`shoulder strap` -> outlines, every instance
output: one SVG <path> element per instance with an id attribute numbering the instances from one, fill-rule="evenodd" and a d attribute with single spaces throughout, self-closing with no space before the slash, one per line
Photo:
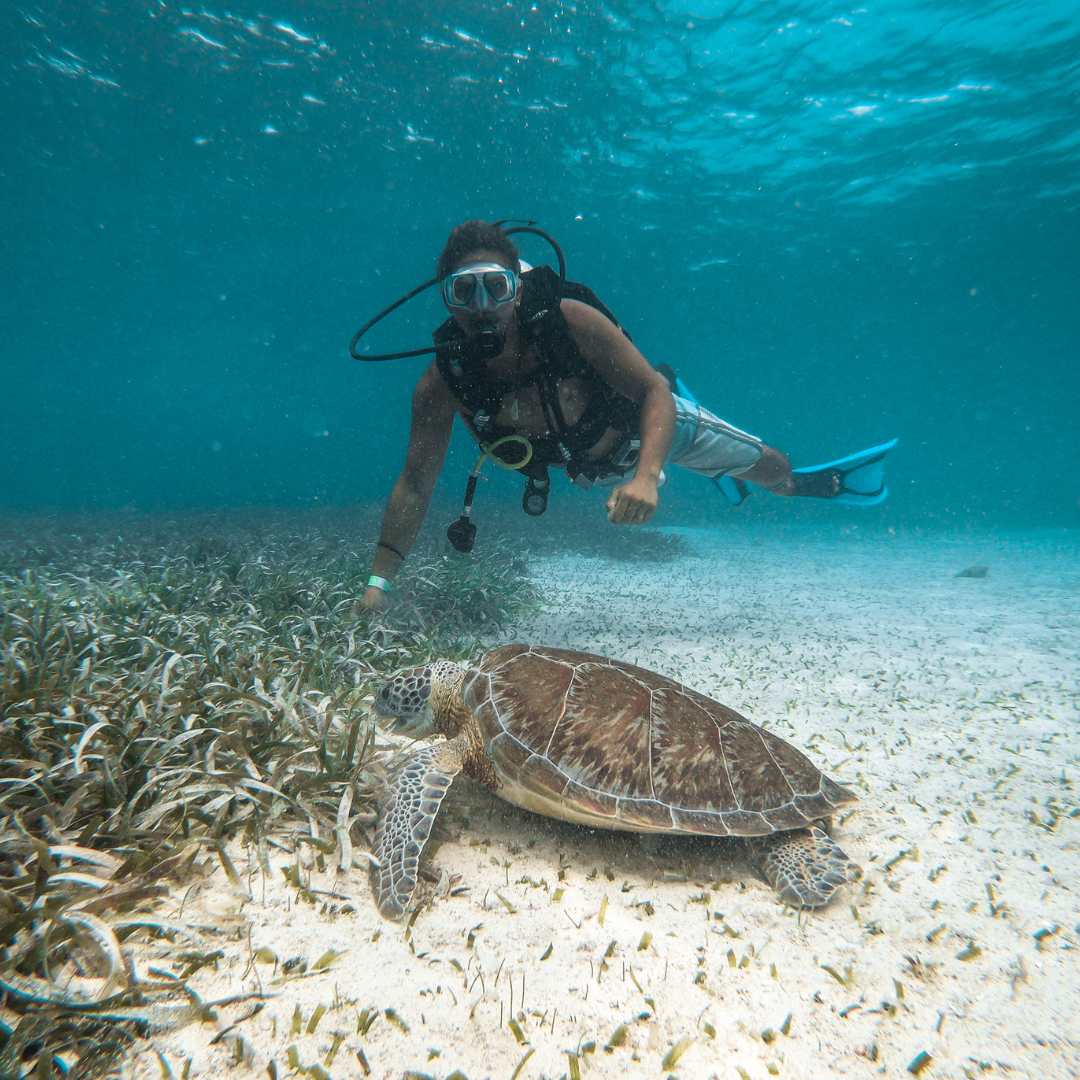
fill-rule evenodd
<path id="1" fill-rule="evenodd" d="M 560 306 L 560 280 L 553 270 L 545 265 L 533 269 L 522 275 L 522 297 L 517 316 L 519 327 L 525 339 L 535 346 L 540 358 L 542 374 L 555 379 L 591 375 L 591 369 L 578 350 Z"/>
<path id="2" fill-rule="evenodd" d="M 564 296 L 585 303 L 599 311 L 620 329 L 627 339 L 632 342 L 632 336 L 618 321 L 612 312 L 596 295 L 589 287 L 581 283 L 567 280 L 565 284 Z"/>
<path id="3" fill-rule="evenodd" d="M 526 287 L 523 294 L 522 309 L 519 313 L 519 318 L 524 317 L 524 323 L 543 317 L 550 308 L 557 307 L 557 299 L 568 298 L 585 303 L 599 311 L 624 333 L 628 340 L 633 340 L 628 331 L 622 327 L 615 315 L 597 296 L 593 290 L 582 283 L 567 279 L 563 282 L 560 296 L 560 281 L 553 269 L 545 264 L 525 272 L 522 276 L 523 283 Z"/>

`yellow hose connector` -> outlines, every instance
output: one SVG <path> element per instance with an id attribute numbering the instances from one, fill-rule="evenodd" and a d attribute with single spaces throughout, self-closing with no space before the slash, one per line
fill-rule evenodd
<path id="1" fill-rule="evenodd" d="M 517 471 L 523 468 L 531 461 L 533 454 L 533 448 L 531 443 L 526 437 L 516 434 L 512 434 L 503 437 L 490 444 L 480 444 L 481 454 L 472 471 L 472 475 L 478 475 L 485 460 L 490 460 L 497 466 L 508 471 Z M 494 451 L 502 445 L 513 442 L 519 443 L 525 447 L 525 457 L 519 462 L 510 464 L 495 456 Z"/>

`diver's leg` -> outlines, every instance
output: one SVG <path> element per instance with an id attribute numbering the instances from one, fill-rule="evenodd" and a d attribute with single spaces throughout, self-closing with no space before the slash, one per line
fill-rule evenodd
<path id="1" fill-rule="evenodd" d="M 792 480 L 792 469 L 790 461 L 782 452 L 768 445 L 763 445 L 761 458 L 748 469 L 731 474 L 741 480 L 751 482 L 774 494 L 781 495 L 789 495 L 794 493 L 794 484 Z"/>
<path id="2" fill-rule="evenodd" d="M 737 476 L 755 467 L 762 457 L 764 447 L 761 440 L 727 423 L 695 403 L 676 395 L 676 428 L 667 462 L 714 479 L 729 474 Z"/>
<path id="3" fill-rule="evenodd" d="M 780 450 L 764 445 L 761 460 L 749 470 L 736 474 L 740 480 L 752 482 L 776 495 L 832 499 L 840 494 L 842 474 L 837 469 L 826 469 L 810 473 L 793 473 L 789 459 Z"/>
<path id="4" fill-rule="evenodd" d="M 841 474 L 834 468 L 812 473 L 793 473 L 789 459 L 780 450 L 764 445 L 761 459 L 748 470 L 736 474 L 740 480 L 752 482 L 775 495 L 804 497 L 833 498 L 840 494 Z"/>
<path id="5" fill-rule="evenodd" d="M 809 473 L 793 473 L 790 461 L 784 453 L 723 421 L 698 405 L 676 396 L 677 424 L 668 461 L 715 479 L 726 475 L 758 486 L 775 495 L 826 498 L 837 497 L 841 488 L 841 475 L 835 468 Z"/>

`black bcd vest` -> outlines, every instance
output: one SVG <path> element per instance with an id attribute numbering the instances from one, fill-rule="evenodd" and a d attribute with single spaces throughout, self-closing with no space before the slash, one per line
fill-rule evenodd
<path id="1" fill-rule="evenodd" d="M 538 369 L 523 376 L 500 380 L 492 378 L 484 360 L 470 357 L 457 347 L 467 339 L 455 318 L 450 317 L 433 332 L 437 368 L 457 402 L 474 414 L 471 424 L 482 443 L 491 443 L 514 430 L 494 423 L 506 395 L 527 387 L 537 386 L 549 427 L 549 435 L 533 441 L 533 459 L 523 471 L 524 476 L 546 474 L 547 465 L 565 467 L 572 476 L 587 468 L 585 456 L 610 427 L 637 438 L 639 430 L 640 407 L 610 387 L 581 354 L 559 305 L 559 278 L 551 268 L 543 264 L 521 275 L 521 300 L 516 317 L 524 343 L 534 347 L 541 363 Z M 584 414 L 572 428 L 566 422 L 558 399 L 557 382 L 576 376 L 592 385 L 593 397 Z M 585 303 L 600 311 L 631 340 L 612 313 L 586 285 L 566 280 L 561 295 Z"/>

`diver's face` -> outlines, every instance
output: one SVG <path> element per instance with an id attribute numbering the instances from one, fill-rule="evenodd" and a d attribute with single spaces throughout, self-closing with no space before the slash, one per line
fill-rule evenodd
<path id="1" fill-rule="evenodd" d="M 450 305 L 444 292 L 443 298 L 448 310 L 468 335 L 480 324 L 495 324 L 505 329 L 520 302 L 520 289 L 511 301 L 500 302 L 478 281 L 468 304 L 464 306 Z M 513 273 L 513 267 L 507 265 L 508 260 L 498 253 L 485 249 L 480 249 L 464 255 L 453 268 L 452 275 L 473 267 L 501 267 Z"/>

